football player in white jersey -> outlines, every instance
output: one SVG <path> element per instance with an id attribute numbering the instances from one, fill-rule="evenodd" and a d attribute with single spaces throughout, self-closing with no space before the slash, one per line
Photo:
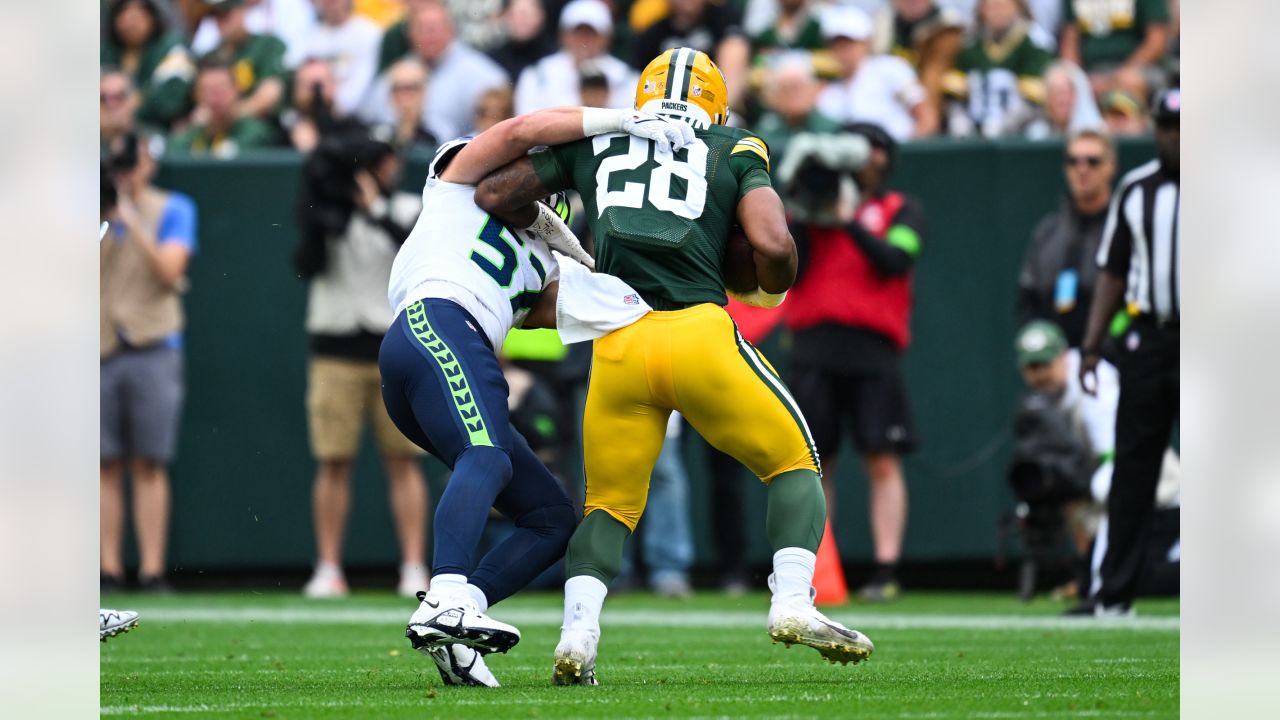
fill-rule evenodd
<path id="1" fill-rule="evenodd" d="M 611 132 L 626 132 L 678 150 L 694 138 L 689 126 L 631 110 L 555 108 L 503 121 L 476 137 L 452 141 L 440 147 L 428 171 L 422 215 L 394 261 L 388 297 L 398 317 L 382 343 L 380 358 L 384 401 L 391 418 L 406 436 L 454 470 L 435 514 L 432 583 L 405 630 L 414 647 L 434 658 L 446 684 L 498 685 L 482 661 L 483 653 L 507 651 L 520 640 L 518 629 L 486 616 L 487 608 L 519 590 L 562 556 L 577 519 L 567 495 L 508 420 L 508 390 L 496 353 L 511 327 L 554 327 L 558 267 L 552 248 L 591 267 L 593 263 L 554 209 L 564 202 L 538 203 L 526 211 L 537 220 L 528 229 L 513 233 L 473 204 L 474 185 L 492 171 L 536 148 Z M 491 506 L 513 520 L 516 530 L 480 560 L 474 555 Z"/>

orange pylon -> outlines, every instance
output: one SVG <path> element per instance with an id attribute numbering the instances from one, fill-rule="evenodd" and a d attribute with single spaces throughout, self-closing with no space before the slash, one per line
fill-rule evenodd
<path id="1" fill-rule="evenodd" d="M 844 605 L 848 600 L 849 594 L 829 517 L 826 522 L 823 538 L 816 554 L 816 563 L 813 583 L 816 591 L 815 604 L 822 606 Z"/>

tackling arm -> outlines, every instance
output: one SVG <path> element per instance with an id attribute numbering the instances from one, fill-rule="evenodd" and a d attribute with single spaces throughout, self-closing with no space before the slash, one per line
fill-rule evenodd
<path id="1" fill-rule="evenodd" d="M 476 184 L 491 172 L 519 158 L 537 146 L 562 144 L 590 136 L 614 132 L 624 132 L 648 139 L 668 148 L 679 149 L 693 140 L 693 129 L 682 123 L 674 123 L 650 114 L 627 110 L 610 110 L 594 108 L 563 107 L 552 108 L 505 120 L 482 133 L 464 147 L 441 174 L 441 179 L 447 182 L 470 185 Z"/>
<path id="2" fill-rule="evenodd" d="M 531 160 L 527 157 L 521 157 L 494 171 L 478 183 L 474 196 L 475 204 L 486 212 L 513 227 L 526 228 L 534 222 L 538 213 L 531 203 L 562 188 L 547 188 L 536 173 Z"/>

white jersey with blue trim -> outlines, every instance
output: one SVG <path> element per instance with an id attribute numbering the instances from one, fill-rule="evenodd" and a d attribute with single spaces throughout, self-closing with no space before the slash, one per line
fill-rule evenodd
<path id="1" fill-rule="evenodd" d="M 447 182 L 438 178 L 444 166 L 470 138 L 461 138 L 441 146 L 431 164 L 423 194 L 423 209 L 414 227 L 393 262 L 387 295 L 396 317 L 411 303 L 428 298 L 448 299 L 461 305 L 482 325 L 482 331 L 497 351 L 511 328 L 520 326 L 541 291 L 559 276 L 559 267 L 546 244 L 523 233 L 510 231 L 474 204 L 474 186 Z"/>

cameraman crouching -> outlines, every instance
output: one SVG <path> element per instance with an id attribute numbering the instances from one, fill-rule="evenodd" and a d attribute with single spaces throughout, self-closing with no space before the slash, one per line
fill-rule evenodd
<path id="1" fill-rule="evenodd" d="M 1014 424 L 1015 443 L 1010 478 L 1017 499 L 1029 559 L 1040 560 L 1055 550 L 1060 528 L 1066 523 L 1077 557 L 1077 578 L 1054 593 L 1067 598 L 1084 594 L 1082 584 L 1095 582 L 1102 554 L 1096 548 L 1090 559 L 1090 547 L 1098 533 L 1110 487 L 1113 467 L 1116 410 L 1119 398 L 1119 376 L 1116 368 L 1105 361 L 1098 363 L 1096 396 L 1084 392 L 1079 379 L 1080 352 L 1069 348 L 1064 332 L 1051 321 L 1035 320 L 1020 329 L 1015 342 L 1018 362 L 1027 391 L 1021 402 Z M 1178 473 L 1176 454 L 1167 453 L 1158 493 L 1161 508 L 1176 504 Z M 1019 595 L 1028 600 L 1034 591 L 1034 571 L 1025 566 Z"/>
<path id="2" fill-rule="evenodd" d="M 875 557 L 874 573 L 858 594 L 865 601 L 893 600 L 900 593 L 897 572 L 907 515 L 907 492 L 900 458 L 917 444 L 903 379 L 901 355 L 908 345 L 913 265 L 920 252 L 925 223 L 919 201 L 885 187 L 893 168 L 897 143 L 879 126 L 859 122 L 834 135 L 799 135 L 792 139 L 778 173 L 793 219 L 791 230 L 800 255 L 799 275 L 787 301 L 787 323 L 794 336 L 790 387 L 807 421 L 824 466 L 824 483 L 831 515 L 835 507 L 834 468 L 842 430 L 849 430 L 870 479 L 870 517 Z"/>

